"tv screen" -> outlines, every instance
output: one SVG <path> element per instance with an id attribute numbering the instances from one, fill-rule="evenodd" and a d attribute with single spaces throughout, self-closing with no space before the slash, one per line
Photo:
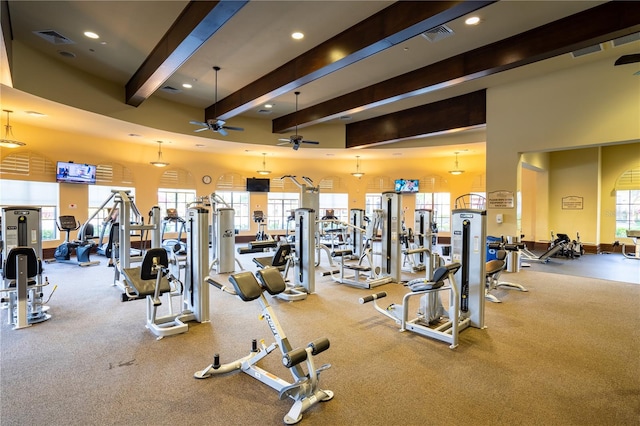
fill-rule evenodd
<path id="1" fill-rule="evenodd" d="M 96 165 L 92 165 L 69 162 L 62 162 L 58 161 L 56 169 L 56 181 L 60 183 L 69 183 L 92 184 L 96 184 Z"/>
<path id="2" fill-rule="evenodd" d="M 419 192 L 419 180 L 415 179 L 396 179 L 395 182 L 395 192 L 402 193 L 415 193 Z"/>
<path id="3" fill-rule="evenodd" d="M 270 188 L 270 179 L 266 178 L 247 178 L 246 185 L 246 190 L 249 192 L 269 192 Z"/>

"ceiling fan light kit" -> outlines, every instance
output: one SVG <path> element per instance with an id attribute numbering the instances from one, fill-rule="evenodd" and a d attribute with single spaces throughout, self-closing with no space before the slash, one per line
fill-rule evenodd
<path id="1" fill-rule="evenodd" d="M 16 148 L 21 147 L 26 145 L 26 143 L 14 140 L 13 139 L 12 128 L 10 124 L 10 114 L 14 111 L 8 110 L 3 110 L 7 115 L 7 123 L 5 126 L 5 133 L 4 137 L 0 141 L 0 146 L 6 148 Z"/>

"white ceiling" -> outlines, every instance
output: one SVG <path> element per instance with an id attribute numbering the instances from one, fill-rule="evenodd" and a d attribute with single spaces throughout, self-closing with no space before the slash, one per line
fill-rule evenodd
<path id="1" fill-rule="evenodd" d="M 163 85 L 178 88 L 186 81 L 194 87 L 173 95 L 159 90 L 153 96 L 203 109 L 213 103 L 215 94 L 213 65 L 222 67 L 218 77 L 218 100 L 223 98 L 394 2 L 388 1 L 278 1 L 252 0 L 226 24 Z M 188 2 L 184 1 L 13 1 L 9 5 L 14 39 L 44 54 L 123 86 L 136 71 Z M 300 87 L 299 108 L 304 108 L 530 29 L 604 3 L 600 1 L 501 1 L 476 11 L 482 22 L 470 28 L 459 18 L 447 24 L 455 34 L 434 44 L 419 36 Z M 227 136 L 162 132 L 54 103 L 2 85 L 2 108 L 14 110 L 13 123 L 25 122 L 42 127 L 91 134 L 113 134 L 114 139 L 130 133 L 144 134 L 147 141 L 172 139 L 175 147 L 185 149 L 216 137 L 215 151 L 235 153 L 250 150 L 294 157 L 310 157 L 331 153 L 340 156 L 354 157 L 351 151 L 316 148 L 294 151 L 273 146 L 279 135 L 274 135 L 274 142 L 264 147 L 233 142 L 233 131 Z M 602 52 L 575 59 L 569 54 L 517 69 L 424 94 L 351 115 L 352 121 L 358 121 L 520 79 L 605 58 L 614 58 L 637 49 L 636 45 L 614 49 L 608 44 Z M 463 136 L 458 135 L 442 138 L 440 146 L 428 149 L 436 156 L 445 156 L 465 149 L 484 150 L 484 131 L 476 129 Z M 269 120 L 293 112 L 295 108 L 295 96 L 290 92 L 271 100 L 275 105 L 271 114 L 265 115 L 253 110 L 244 112 L 242 116 Z M 54 45 L 35 35 L 38 30 L 56 30 L 75 44 Z M 34 118 L 24 114 L 28 109 L 48 113 L 55 109 L 59 119 Z M 367 155 L 381 157 L 388 155 L 393 146 L 366 149 Z M 306 35 L 302 41 L 293 41 L 289 35 L 294 31 L 302 31 Z M 98 33 L 100 40 L 87 39 L 82 33 L 88 30 Z M 59 55 L 62 50 L 74 53 L 73 59 Z M 202 120 L 204 112 L 193 120 Z M 233 126 L 233 118 L 226 121 Z"/>

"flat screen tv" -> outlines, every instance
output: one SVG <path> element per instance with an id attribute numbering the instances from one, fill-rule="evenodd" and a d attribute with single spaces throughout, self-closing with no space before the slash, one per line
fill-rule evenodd
<path id="1" fill-rule="evenodd" d="M 246 183 L 246 191 L 251 192 L 269 192 L 270 188 L 270 179 L 266 178 L 247 178 Z"/>
<path id="2" fill-rule="evenodd" d="M 395 182 L 395 192 L 400 193 L 419 193 L 419 180 L 415 179 L 396 179 Z"/>
<path id="3" fill-rule="evenodd" d="M 60 183 L 96 184 L 96 165 L 80 164 L 82 163 L 64 162 L 58 161 L 56 168 L 56 181 Z"/>

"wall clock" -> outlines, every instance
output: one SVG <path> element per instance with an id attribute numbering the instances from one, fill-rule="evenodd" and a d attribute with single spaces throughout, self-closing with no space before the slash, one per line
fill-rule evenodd
<path id="1" fill-rule="evenodd" d="M 211 176 L 207 175 L 205 175 L 202 177 L 202 181 L 203 183 L 208 185 L 209 184 L 213 181 L 212 180 Z"/>

